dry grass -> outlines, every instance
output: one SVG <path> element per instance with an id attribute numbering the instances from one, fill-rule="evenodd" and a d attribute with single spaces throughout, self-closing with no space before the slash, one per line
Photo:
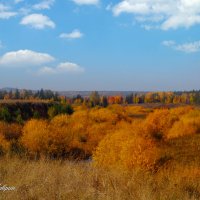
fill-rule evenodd
<path id="1" fill-rule="evenodd" d="M 95 168 L 89 163 L 76 163 L 65 161 L 47 161 L 43 160 L 37 161 L 29 161 L 6 157 L 0 160 L 0 182 L 2 185 L 13 186 L 17 187 L 15 191 L 0 191 L 0 199 L 5 200 L 86 200 L 167 200 L 190 200 L 200 199 L 200 169 L 197 167 L 192 167 L 186 168 L 174 165 L 166 169 L 163 169 L 155 174 L 152 174 L 148 172 L 137 171 L 131 172 L 111 170 L 111 171 Z"/>

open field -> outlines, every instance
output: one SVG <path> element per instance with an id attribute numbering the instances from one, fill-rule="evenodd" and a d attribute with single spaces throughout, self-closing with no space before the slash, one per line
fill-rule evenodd
<path id="1" fill-rule="evenodd" d="M 0 121 L 0 186 L 16 187 L 14 191 L 0 191 L 0 199 L 11 200 L 38 200 L 42 199 L 55 200 L 79 200 L 130 200 L 195 200 L 200 199 L 200 111 L 198 106 L 176 105 L 144 104 L 144 106 L 120 105 L 110 105 L 106 108 L 100 107 L 89 108 L 82 105 L 73 105 L 73 113 L 67 114 L 59 114 L 55 116 L 46 118 L 33 118 L 26 120 L 21 123 Z M 27 111 L 22 109 L 24 116 Z"/>
<path id="2" fill-rule="evenodd" d="M 30 161 L 20 160 L 16 158 L 5 158 L 0 160 L 0 177 L 2 185 L 5 184 L 8 186 L 14 186 L 17 188 L 13 191 L 0 192 L 0 199 L 5 200 L 42 200 L 95 200 L 130 200 L 149 200 L 153 199 L 158 200 L 195 200 L 200 199 L 200 187 L 199 183 L 200 179 L 200 169 L 195 166 L 191 166 L 189 167 L 174 165 L 155 174 L 138 170 L 131 171 L 119 170 L 107 170 L 100 168 L 94 168 L 91 163 L 79 163 L 59 161 L 47 161 L 43 160 L 37 161 Z"/>

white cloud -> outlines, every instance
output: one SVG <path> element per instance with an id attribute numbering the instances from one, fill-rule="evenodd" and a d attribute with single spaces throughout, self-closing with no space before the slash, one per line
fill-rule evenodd
<path id="1" fill-rule="evenodd" d="M 36 66 L 40 66 L 44 64 L 49 63 L 55 60 L 55 58 L 48 54 L 44 53 L 36 52 L 29 50 L 17 50 L 19 51 L 8 52 L 1 57 L 0 58 L 0 66 L 7 67 L 25 67 Z"/>
<path id="2" fill-rule="evenodd" d="M 174 50 L 181 51 L 187 53 L 194 53 L 200 51 L 200 41 L 197 41 L 189 43 L 180 44 L 176 44 L 176 42 L 174 41 L 168 40 L 170 41 L 164 41 L 161 43 L 165 46 L 173 48 Z"/>
<path id="3" fill-rule="evenodd" d="M 122 1 L 118 3 L 113 6 L 112 9 L 114 15 L 117 16 L 123 13 L 126 13 L 133 14 L 135 18 L 139 23 L 144 23 L 139 19 L 143 19 L 143 21 L 150 21 L 156 25 L 154 26 L 159 26 L 162 30 L 176 29 L 181 27 L 188 28 L 197 24 L 200 24 L 200 0 L 120 0 Z"/>
<path id="4" fill-rule="evenodd" d="M 50 74 L 54 74 L 71 73 L 81 73 L 85 71 L 84 68 L 81 67 L 75 63 L 69 62 L 63 62 L 65 63 L 61 63 L 54 68 L 50 67 L 44 67 L 39 70 L 38 74 L 41 75 Z"/>
<path id="5" fill-rule="evenodd" d="M 38 29 L 43 29 L 47 27 L 51 28 L 55 28 L 55 23 L 49 19 L 50 18 L 46 16 L 41 14 L 31 14 L 27 16 L 26 16 L 21 20 L 20 24 L 30 26 L 33 28 Z"/>
<path id="6" fill-rule="evenodd" d="M 79 5 L 98 5 L 99 4 L 99 0 L 72 0 L 73 2 Z"/>
<path id="7" fill-rule="evenodd" d="M 57 66 L 57 70 L 62 72 L 66 71 L 64 72 L 68 72 L 75 73 L 84 72 L 84 68 L 83 68 L 78 65 L 74 63 L 68 62 L 63 62 L 65 63 L 61 63 Z"/>
<path id="8" fill-rule="evenodd" d="M 60 38 L 69 39 L 77 39 L 82 37 L 84 35 L 78 30 L 74 30 L 70 33 L 64 33 L 60 34 L 59 38 L 60 36 Z"/>
<path id="9" fill-rule="evenodd" d="M 8 19 L 17 15 L 17 12 L 14 12 L 10 11 L 10 8 L 0 3 L 0 19 Z"/>
<path id="10" fill-rule="evenodd" d="M 33 5 L 33 9 L 38 10 L 50 9 L 51 7 L 51 5 L 52 7 L 55 1 L 53 0 L 43 0 L 43 1 L 37 4 Z"/>

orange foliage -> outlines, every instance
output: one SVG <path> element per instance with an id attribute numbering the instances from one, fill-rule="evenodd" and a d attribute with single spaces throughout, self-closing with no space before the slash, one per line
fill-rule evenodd
<path id="1" fill-rule="evenodd" d="M 131 137 L 131 136 L 130 132 L 124 130 L 120 130 L 112 134 L 108 134 L 99 144 L 96 150 L 93 154 L 93 159 L 96 165 L 103 167 L 112 167 L 121 166 L 120 153 L 122 149 L 124 142 L 130 139 Z"/>
<path id="2" fill-rule="evenodd" d="M 158 109 L 146 108 L 138 106 L 123 106 L 115 104 L 104 108 L 97 107 L 89 109 L 85 107 L 77 106 L 73 115 L 58 115 L 49 121 L 33 119 L 27 122 L 22 129 L 22 126 L 14 123 L 8 124 L 0 121 L 0 153 L 9 151 L 13 143 L 22 144 L 27 150 L 30 155 L 43 155 L 53 157 L 87 158 L 93 155 L 94 164 L 105 167 L 120 167 L 124 169 L 142 168 L 143 169 L 152 169 L 159 156 L 159 151 L 158 147 L 159 141 L 154 139 L 169 139 L 187 135 L 191 135 L 200 133 L 200 110 L 188 106 L 168 109 Z"/>
<path id="3" fill-rule="evenodd" d="M 141 168 L 146 169 L 151 169 L 154 165 L 155 162 L 158 158 L 158 152 L 155 143 L 150 139 L 146 139 L 140 136 L 140 127 L 136 127 L 136 124 L 133 125 L 127 124 L 121 129 L 116 131 L 112 134 L 108 134 L 99 144 L 96 150 L 93 154 L 93 158 L 95 163 L 95 165 L 107 168 L 118 167 L 125 169 Z"/>
<path id="4" fill-rule="evenodd" d="M 123 102 L 123 97 L 121 96 L 109 96 L 108 99 L 108 103 L 111 104 L 122 104 Z"/>
<path id="5" fill-rule="evenodd" d="M 0 135 L 1 135 L 7 140 L 11 140 L 15 139 L 15 140 L 19 138 L 21 135 L 22 130 L 22 126 L 18 124 L 14 123 L 10 124 L 4 122 L 0 122 Z"/>
<path id="6" fill-rule="evenodd" d="M 30 153 L 37 154 L 44 152 L 46 148 L 45 149 L 46 145 L 48 132 L 48 125 L 47 121 L 41 120 L 32 119 L 26 123 L 23 129 L 23 134 L 21 140 L 23 145 L 27 148 Z"/>
<path id="7" fill-rule="evenodd" d="M 176 122 L 167 135 L 167 137 L 168 139 L 173 138 L 175 138 L 187 135 L 191 135 L 195 134 L 200 133 L 200 111 L 198 110 L 193 110 L 186 114 L 181 117 L 179 121 Z"/>
<path id="8" fill-rule="evenodd" d="M 178 119 L 178 116 L 170 113 L 170 110 L 166 109 L 159 109 L 157 110 L 156 110 L 147 117 L 144 123 L 144 130 L 147 136 L 150 136 L 154 138 L 160 139 L 164 137 L 167 133 L 168 131 Z"/>
<path id="9" fill-rule="evenodd" d="M 148 169 L 153 169 L 154 165 L 159 157 L 159 151 L 154 142 L 150 139 L 146 139 L 139 136 L 135 136 L 137 137 L 134 137 L 130 140 L 125 141 L 122 146 L 122 151 L 121 149 L 120 156 L 121 162 L 125 168 L 130 169 L 137 168 Z"/>

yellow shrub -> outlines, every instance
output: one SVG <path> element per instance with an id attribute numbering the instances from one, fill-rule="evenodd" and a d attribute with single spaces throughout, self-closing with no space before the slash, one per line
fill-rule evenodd
<path id="1" fill-rule="evenodd" d="M 72 116 L 71 117 L 71 121 L 72 127 L 75 132 L 85 132 L 85 131 L 90 124 L 91 121 L 89 117 L 89 111 L 87 110 L 82 110 L 84 111 L 80 111 L 74 112 Z"/>
<path id="2" fill-rule="evenodd" d="M 126 169 L 140 168 L 147 169 L 151 169 L 154 165 L 155 162 L 158 157 L 156 145 L 152 140 L 143 138 L 140 135 L 139 137 L 137 128 L 131 129 L 132 125 L 128 126 L 115 132 L 114 134 L 108 134 L 99 144 L 96 150 L 93 155 L 93 158 L 96 165 L 107 168 L 114 167 Z"/>
<path id="3" fill-rule="evenodd" d="M 67 115 L 58 115 L 50 122 L 49 127 L 47 142 L 47 148 L 48 154 L 51 154 L 57 156 L 61 156 L 70 150 L 70 146 L 72 145 L 73 140 L 75 136 L 72 131 L 72 130 L 70 126 L 70 117 Z"/>
<path id="4" fill-rule="evenodd" d="M 120 154 L 121 151 L 125 141 L 129 140 L 131 138 L 131 134 L 128 132 L 124 130 L 120 130 L 113 134 L 108 134 L 99 144 L 96 150 L 93 154 L 93 158 L 96 165 L 99 166 L 107 168 L 110 167 L 116 167 L 121 165 Z"/>
<path id="5" fill-rule="evenodd" d="M 113 113 L 112 111 L 105 108 L 101 108 L 99 109 L 92 109 L 90 112 L 90 117 L 92 121 L 99 123 L 105 122 L 116 123 L 117 119 L 117 114 Z"/>
<path id="6" fill-rule="evenodd" d="M 26 123 L 23 129 L 23 134 L 21 140 L 23 145 L 28 149 L 30 153 L 41 153 L 45 151 L 46 149 L 46 144 L 48 132 L 48 125 L 46 121 L 42 120 L 40 120 L 32 119 Z"/>
<path id="7" fill-rule="evenodd" d="M 175 138 L 180 137 L 186 135 L 191 135 L 195 134 L 200 133 L 200 111 L 198 110 L 192 110 L 194 111 L 190 111 L 189 113 L 182 116 L 179 121 L 176 122 L 168 133 L 167 136 L 168 139 L 173 138 Z"/>
<path id="8" fill-rule="evenodd" d="M 143 118 L 152 110 L 143 107 L 141 106 L 126 106 L 125 108 L 127 115 L 128 116 L 134 118 Z"/>
<path id="9" fill-rule="evenodd" d="M 120 105 L 115 104 L 113 105 L 108 106 L 108 107 L 107 109 L 113 112 L 117 117 L 116 122 L 118 122 L 122 120 L 127 121 L 129 121 L 130 123 L 131 119 L 127 114 L 125 107 Z"/>
<path id="10" fill-rule="evenodd" d="M 149 114 L 145 121 L 144 125 L 144 129 L 147 136 L 150 136 L 154 138 L 160 139 L 164 137 L 166 137 L 165 136 L 169 130 L 178 119 L 177 115 L 173 114 L 170 113 L 170 110 L 166 109 L 157 109 L 159 110 L 155 110 L 153 113 Z"/>
<path id="11" fill-rule="evenodd" d="M 158 153 L 158 149 L 157 149 L 155 144 L 152 140 L 143 138 L 138 136 L 136 136 L 129 140 L 124 142 L 120 153 L 120 157 L 121 163 L 124 167 L 128 169 L 139 168 L 146 169 L 148 170 L 153 168 L 156 161 L 159 158 Z"/>
<path id="12" fill-rule="evenodd" d="M 186 114 L 191 111 L 195 109 L 191 106 L 180 106 L 182 107 L 178 107 L 170 110 L 170 113 L 175 115 L 179 117 L 180 117 L 185 114 Z"/>

